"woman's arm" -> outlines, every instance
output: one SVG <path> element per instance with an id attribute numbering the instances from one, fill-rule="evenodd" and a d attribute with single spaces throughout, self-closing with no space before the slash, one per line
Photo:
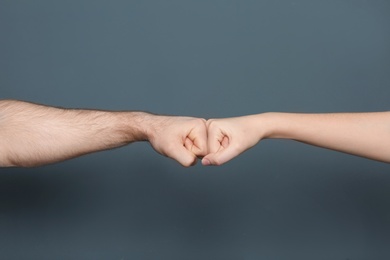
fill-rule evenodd
<path id="1" fill-rule="evenodd" d="M 218 165 L 224 163 L 253 146 L 261 140 L 267 138 L 275 138 L 290 139 L 313 145 L 343 152 L 385 162 L 390 162 L 390 112 L 377 112 L 373 113 L 348 113 L 314 114 L 274 113 L 269 113 L 224 119 L 213 119 L 208 121 L 209 147 L 210 154 L 203 159 L 203 164 L 207 165 L 212 164 Z"/>

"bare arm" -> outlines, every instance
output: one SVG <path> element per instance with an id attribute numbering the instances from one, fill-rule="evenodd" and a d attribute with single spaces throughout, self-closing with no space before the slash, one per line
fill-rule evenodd
<path id="1" fill-rule="evenodd" d="M 1 100 L 0 105 L 0 166 L 14 166 L 29 167 L 52 163 L 72 158 L 89 153 L 119 147 L 137 141 L 149 141 L 157 152 L 177 160 L 184 166 L 190 166 L 196 162 L 196 157 L 204 155 L 207 148 L 205 142 L 207 133 L 204 120 L 187 117 L 158 116 L 143 112 L 123 112 L 56 108 L 19 101 L 11 100 Z"/>
<path id="2" fill-rule="evenodd" d="M 267 138 L 275 138 L 290 139 L 313 145 L 381 161 L 390 163 L 390 112 L 377 112 L 373 113 L 349 113 L 315 114 L 271 113 L 267 113 L 227 119 L 216 119 L 208 121 L 209 141 L 209 146 L 210 154 L 205 157 L 203 161 L 204 165 L 214 164 L 218 165 L 224 163 L 253 146 L 261 140 Z"/>

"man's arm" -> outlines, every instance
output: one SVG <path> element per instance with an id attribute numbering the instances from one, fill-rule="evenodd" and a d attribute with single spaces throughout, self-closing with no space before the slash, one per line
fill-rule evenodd
<path id="1" fill-rule="evenodd" d="M 188 117 L 178 117 L 154 115 L 143 112 L 123 112 L 57 108 L 13 100 L 0 100 L 0 166 L 10 166 L 29 167 L 52 163 L 76 157 L 85 154 L 118 147 L 137 141 L 149 141 L 155 150 L 161 154 L 173 158 L 186 167 L 195 164 L 198 156 L 204 156 L 207 152 L 207 136 L 205 120 Z"/>
<path id="2" fill-rule="evenodd" d="M 323 114 L 268 113 L 225 119 L 213 119 L 208 121 L 209 148 L 210 154 L 204 157 L 203 162 L 204 165 L 219 165 L 228 161 L 256 144 L 261 140 L 267 138 L 275 138 L 290 139 L 313 145 L 381 161 L 390 163 L 390 112 L 376 112 L 374 113 L 345 113 Z"/>

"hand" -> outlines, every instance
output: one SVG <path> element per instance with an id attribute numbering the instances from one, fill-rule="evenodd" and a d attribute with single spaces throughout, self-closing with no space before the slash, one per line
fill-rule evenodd
<path id="1" fill-rule="evenodd" d="M 170 158 L 174 159 L 184 166 L 187 167 L 197 164 L 197 157 L 202 157 L 207 154 L 208 150 L 207 145 L 207 135 L 206 120 L 204 119 L 188 117 L 168 116 L 160 116 L 156 115 L 150 120 L 151 124 L 150 131 L 148 139 L 154 149 L 159 153 Z"/>
<path id="2" fill-rule="evenodd" d="M 206 124 L 208 131 L 208 146 L 209 154 L 202 159 L 202 165 L 220 165 L 228 161 L 255 145 L 263 138 L 264 134 L 261 127 L 256 124 L 260 121 L 257 117 L 260 115 L 252 115 L 250 116 L 246 116 L 222 119 L 209 119 Z"/>

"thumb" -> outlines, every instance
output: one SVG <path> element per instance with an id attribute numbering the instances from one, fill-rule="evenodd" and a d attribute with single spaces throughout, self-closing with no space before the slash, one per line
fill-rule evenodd
<path id="1" fill-rule="evenodd" d="M 213 165 L 221 165 L 229 161 L 235 157 L 240 153 L 230 145 L 226 148 L 222 149 L 215 153 L 211 153 L 207 155 L 202 159 L 202 163 L 204 166 Z"/>
<path id="2" fill-rule="evenodd" d="M 182 166 L 187 167 L 195 165 L 197 161 L 197 157 L 183 146 L 182 145 L 178 145 L 168 153 L 168 156 L 173 159 L 180 163 Z"/>

